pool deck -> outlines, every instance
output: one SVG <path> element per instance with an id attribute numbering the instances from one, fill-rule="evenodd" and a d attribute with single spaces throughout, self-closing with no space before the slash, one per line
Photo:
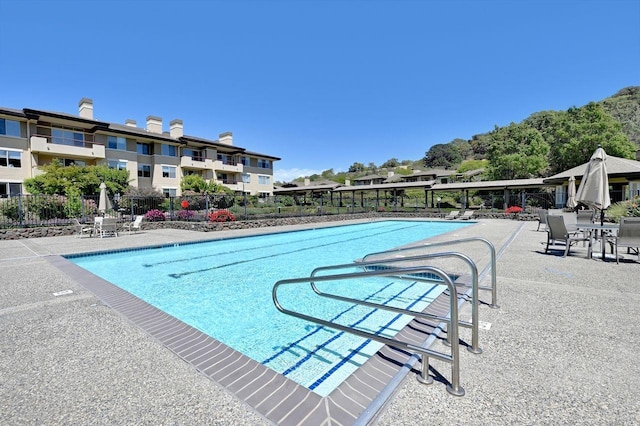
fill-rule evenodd
<path id="1" fill-rule="evenodd" d="M 443 384 L 421 385 L 410 372 L 378 412 L 362 417 L 360 421 L 383 425 L 449 424 L 640 424 L 640 400 L 636 386 L 640 371 L 637 355 L 640 345 L 640 263 L 635 255 L 626 255 L 622 263 L 586 259 L 586 248 L 579 245 L 564 259 L 558 250 L 544 255 L 545 232 L 536 231 L 537 223 L 505 220 L 483 220 L 448 237 L 463 238 L 475 235 L 490 240 L 498 250 L 497 276 L 499 310 L 481 304 L 480 356 L 462 350 L 460 380 L 467 394 L 463 397 L 449 396 Z M 6 241 L 0 241 L 0 424 L 168 424 L 247 425 L 274 424 L 226 389 L 171 352 L 160 341 L 105 303 L 69 274 L 54 265 L 58 255 L 214 239 L 291 229 L 293 227 L 207 233 L 171 230 L 153 230 L 111 238 L 77 238 L 72 236 Z M 449 366 L 433 359 L 432 366 L 446 374 Z M 469 331 L 462 329 L 460 338 L 469 341 Z M 467 303 L 460 317 L 470 316 Z M 346 424 L 333 418 L 324 424 Z M 488 301 L 488 295 L 481 292 L 481 300 Z"/>

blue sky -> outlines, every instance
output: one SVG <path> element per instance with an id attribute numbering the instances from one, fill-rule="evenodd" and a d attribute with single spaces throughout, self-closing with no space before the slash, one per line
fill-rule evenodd
<path id="1" fill-rule="evenodd" d="M 419 160 L 432 145 L 470 137 L 527 118 L 531 113 L 544 110 L 563 110 L 609 97 L 624 87 L 640 85 L 640 0 L 405 1 L 377 0 L 217 1 L 195 0 L 0 0 L 0 107 L 35 108 L 76 114 L 81 97 L 93 98 L 95 119 L 119 123 L 134 118 L 142 128 L 148 115 L 163 117 L 164 131 L 175 117 L 183 120 L 185 134 L 214 139 L 222 132 L 233 131 L 235 145 L 283 159 L 275 163 L 275 179 L 285 181 L 330 169 L 345 171 L 355 162 L 381 164 L 390 159 Z"/>

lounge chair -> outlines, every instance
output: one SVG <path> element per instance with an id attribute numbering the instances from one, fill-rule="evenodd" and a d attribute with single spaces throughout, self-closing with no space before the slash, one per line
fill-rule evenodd
<path id="1" fill-rule="evenodd" d="M 91 237 L 93 233 L 94 228 L 85 224 L 80 223 L 79 219 L 74 218 L 74 225 L 76 229 L 76 237 L 80 238 L 84 235 L 89 235 L 89 237 Z"/>
<path id="2" fill-rule="evenodd" d="M 456 219 L 459 215 L 460 214 L 459 211 L 451 211 L 448 216 L 445 216 L 445 219 L 450 220 Z"/>
<path id="3" fill-rule="evenodd" d="M 144 216 L 142 215 L 137 215 L 134 221 L 133 222 L 125 223 L 123 226 L 126 231 L 127 229 L 130 235 L 132 231 L 132 230 L 136 232 L 140 230 Z"/>
<path id="4" fill-rule="evenodd" d="M 459 218 L 459 219 L 464 220 L 468 220 L 472 218 L 474 214 L 474 211 L 472 210 L 466 210 Z"/>
<path id="5" fill-rule="evenodd" d="M 563 257 L 567 256 L 570 250 L 571 245 L 581 242 L 586 242 L 591 240 L 580 232 L 578 231 L 568 232 L 563 215 L 547 215 L 547 244 L 544 252 L 547 253 L 550 245 L 554 244 L 563 243 L 565 244 L 565 248 Z"/>
<path id="6" fill-rule="evenodd" d="M 618 250 L 619 247 L 627 247 L 627 253 L 629 253 L 633 250 L 638 256 L 638 260 L 640 261 L 640 218 L 636 217 L 622 217 L 620 220 L 620 227 L 617 236 L 611 236 L 606 239 L 612 246 L 612 251 L 615 246 L 615 252 L 616 262 L 619 263 Z"/>

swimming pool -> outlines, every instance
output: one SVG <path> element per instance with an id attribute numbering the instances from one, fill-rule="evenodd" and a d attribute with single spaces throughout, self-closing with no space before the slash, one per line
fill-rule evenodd
<path id="1" fill-rule="evenodd" d="M 242 353 L 319 394 L 325 396 L 379 348 L 379 344 L 355 336 L 324 328 L 284 315 L 276 310 L 271 300 L 271 290 L 275 282 L 281 279 L 309 275 L 315 267 L 350 262 L 372 252 L 381 251 L 458 229 L 469 223 L 409 221 L 384 221 L 216 241 L 204 243 L 167 246 L 160 248 L 95 255 L 70 257 L 71 261 Z M 389 312 L 319 300 L 306 285 L 282 294 L 282 302 L 301 307 L 313 315 L 353 325 L 391 337 L 407 323 L 409 319 Z M 440 285 L 398 282 L 380 280 L 347 287 L 342 294 L 415 309 L 422 309 L 443 291 Z"/>

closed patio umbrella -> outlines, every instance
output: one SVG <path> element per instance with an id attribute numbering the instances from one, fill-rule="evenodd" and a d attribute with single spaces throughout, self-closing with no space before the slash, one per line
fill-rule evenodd
<path id="1" fill-rule="evenodd" d="M 607 156 L 605 151 L 599 146 L 591 157 L 581 181 L 576 194 L 576 200 L 592 208 L 600 209 L 601 213 L 601 222 L 604 217 L 604 212 L 611 204 L 607 170 L 605 162 Z"/>
<path id="2" fill-rule="evenodd" d="M 571 176 L 569 179 L 568 192 L 568 196 L 567 200 L 566 207 L 570 209 L 574 209 L 578 206 L 576 199 L 576 192 L 575 177 Z"/>
<path id="3" fill-rule="evenodd" d="M 110 201 L 107 195 L 106 188 L 106 186 L 104 182 L 102 182 L 99 187 L 100 187 L 100 193 L 99 198 L 98 211 L 104 215 L 106 211 L 112 210 L 112 206 Z"/>
<path id="4" fill-rule="evenodd" d="M 605 151 L 599 146 L 591 157 L 581 181 L 576 194 L 576 200 L 592 208 L 600 210 L 601 226 L 604 221 L 604 212 L 611 204 L 609 190 L 608 175 L 605 161 L 607 156 Z M 605 260 L 605 245 L 603 241 L 602 246 L 602 259 Z"/>

